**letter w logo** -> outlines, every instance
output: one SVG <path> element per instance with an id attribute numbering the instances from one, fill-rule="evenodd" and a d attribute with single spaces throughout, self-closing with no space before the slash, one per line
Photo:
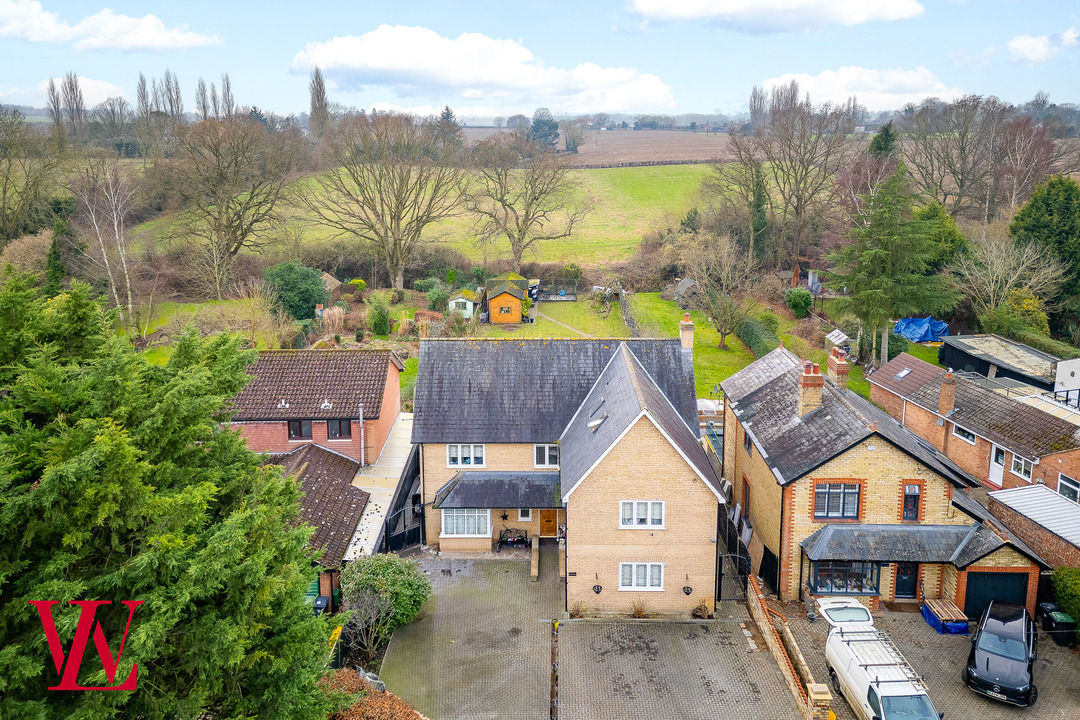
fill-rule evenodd
<path id="1" fill-rule="evenodd" d="M 59 601 L 28 601 L 38 610 L 57 672 L 61 679 L 59 684 L 47 689 L 52 690 L 136 690 L 137 664 L 133 664 L 129 677 L 120 685 L 113 684 L 134 611 L 143 601 L 130 601 L 121 601 L 130 611 L 115 660 L 110 650 L 100 622 L 95 623 L 96 610 L 101 605 L 111 605 L 110 601 L 68 601 L 73 605 L 77 605 L 82 609 L 70 650 L 65 661 L 65 657 L 52 614 L 52 606 Z M 78 685 L 77 678 L 91 632 L 93 633 L 94 644 L 99 656 L 108 681 L 110 685 L 102 687 L 83 687 Z"/>

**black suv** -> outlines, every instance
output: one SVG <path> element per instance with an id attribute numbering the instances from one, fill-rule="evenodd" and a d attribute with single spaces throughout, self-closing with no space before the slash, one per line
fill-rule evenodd
<path id="1" fill-rule="evenodd" d="M 1038 698 L 1033 676 L 1037 635 L 1035 625 L 1024 607 L 993 601 L 984 613 L 974 636 L 967 664 L 962 673 L 962 679 L 969 688 L 978 693 L 1003 702 L 1023 706 L 1033 706 Z"/>

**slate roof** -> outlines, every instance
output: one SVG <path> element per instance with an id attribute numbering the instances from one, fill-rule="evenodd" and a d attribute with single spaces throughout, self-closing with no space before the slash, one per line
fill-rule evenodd
<path id="1" fill-rule="evenodd" d="M 547 443 L 558 439 L 622 340 L 581 339 L 430 339 L 421 341 L 414 404 L 413 443 L 442 443 L 452 442 Z M 697 428 L 692 363 L 684 361 L 679 339 L 629 339 L 624 342 L 672 403 L 688 427 Z"/>
<path id="2" fill-rule="evenodd" d="M 999 538 L 1003 538 L 1018 551 L 1048 569 L 1051 568 L 1036 552 L 1013 533 L 970 493 L 966 492 L 954 492 L 952 500 L 953 505 L 983 524 L 985 531 L 990 532 Z M 968 564 L 977 560 L 997 548 L 989 546 L 985 541 L 989 540 L 985 536 L 972 539 L 958 558 Z M 976 554 L 981 548 L 981 554 Z"/>
<path id="3" fill-rule="evenodd" d="M 952 422 L 1024 457 L 1033 460 L 1052 453 L 1080 448 L 1080 427 L 1061 418 L 1005 396 L 964 377 L 957 377 L 954 409 L 946 417 Z M 917 375 L 926 379 L 914 389 L 909 384 L 895 389 L 889 388 L 882 380 L 881 386 L 936 414 L 939 407 L 940 391 L 944 373 L 930 373 L 924 366 L 933 367 L 923 361 L 902 354 L 871 375 L 871 382 L 878 382 L 878 375 L 890 378 L 902 367 L 913 368 L 909 377 Z"/>
<path id="4" fill-rule="evenodd" d="M 927 563 L 948 563 L 960 547 L 978 526 L 978 522 L 967 525 L 866 524 L 828 524 L 802 541 L 801 545 L 809 560 L 842 560 L 880 562 L 913 561 Z"/>
<path id="5" fill-rule="evenodd" d="M 989 497 L 999 502 L 1075 546 L 1080 547 L 1080 504 L 1063 496 L 1044 485 L 1031 485 L 989 492 Z"/>
<path id="6" fill-rule="evenodd" d="M 306 444 L 290 453 L 270 454 L 270 462 L 283 466 L 286 475 L 295 476 L 303 494 L 300 501 L 300 512 L 296 522 L 314 525 L 316 530 L 309 543 L 311 548 L 326 548 L 320 563 L 325 567 L 336 568 L 341 566 L 343 556 L 361 518 L 369 498 L 368 493 L 351 484 L 361 467 L 359 463 L 345 456 L 314 444 Z"/>
<path id="7" fill-rule="evenodd" d="M 451 508 L 563 508 L 560 489 L 560 473 L 551 471 L 522 472 L 510 471 L 460 471 L 437 492 L 433 504 L 436 509 Z"/>
<path id="8" fill-rule="evenodd" d="M 565 499 L 594 466 L 638 419 L 645 415 L 665 434 L 719 498 L 723 496 L 720 483 L 700 444 L 699 433 L 692 429 L 675 409 L 625 342 L 621 342 L 560 438 L 560 471 Z"/>
<path id="9" fill-rule="evenodd" d="M 260 352 L 258 360 L 247 369 L 253 379 L 233 400 L 233 421 L 357 418 L 362 403 L 365 420 L 379 418 L 390 362 L 403 367 L 390 350 L 366 350 L 339 349 L 335 350 L 277 350 Z"/>
<path id="10" fill-rule="evenodd" d="M 821 407 L 801 418 L 798 414 L 798 378 L 802 371 L 802 360 L 781 346 L 721 383 L 730 407 L 753 440 L 780 483 L 785 485 L 808 473 L 853 446 L 873 436 L 878 436 L 919 461 L 958 487 L 974 486 L 978 482 L 928 443 L 904 428 L 888 414 L 852 392 L 839 390 L 830 380 L 824 383 Z"/>
<path id="11" fill-rule="evenodd" d="M 941 338 L 943 342 L 973 356 L 1003 368 L 1007 368 L 1021 374 L 1053 383 L 1055 379 L 1054 366 L 1061 358 L 1041 351 L 1021 343 L 991 334 L 975 334 L 962 336 L 946 336 Z"/>

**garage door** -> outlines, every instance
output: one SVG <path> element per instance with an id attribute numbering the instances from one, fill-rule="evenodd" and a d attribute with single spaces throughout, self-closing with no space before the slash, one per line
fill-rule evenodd
<path id="1" fill-rule="evenodd" d="M 968 572 L 964 610 L 968 617 L 974 619 L 978 619 L 991 601 L 1002 601 L 1022 606 L 1026 605 L 1028 577 L 1027 573 Z"/>

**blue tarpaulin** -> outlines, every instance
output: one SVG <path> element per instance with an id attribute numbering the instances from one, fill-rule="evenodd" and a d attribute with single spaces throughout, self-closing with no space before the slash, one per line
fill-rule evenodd
<path id="1" fill-rule="evenodd" d="M 945 621 L 940 620 L 933 612 L 925 602 L 921 609 L 921 614 L 930 626 L 934 628 L 939 634 L 960 634 L 967 635 L 969 631 L 967 622 Z"/>
<path id="2" fill-rule="evenodd" d="M 894 327 L 893 333 L 900 335 L 913 342 L 934 342 L 939 341 L 941 337 L 949 335 L 949 329 L 947 323 L 940 321 L 929 316 L 923 319 L 911 318 L 899 320 Z"/>

